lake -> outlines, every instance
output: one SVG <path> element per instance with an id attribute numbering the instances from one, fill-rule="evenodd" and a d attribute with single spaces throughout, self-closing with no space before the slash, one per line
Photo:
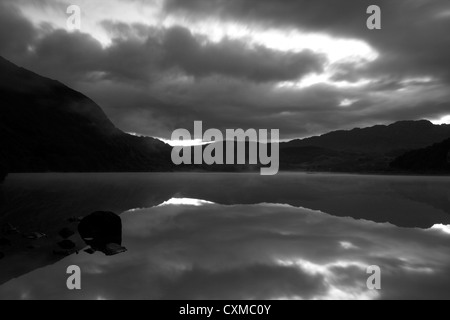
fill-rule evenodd
<path id="1" fill-rule="evenodd" d="M 4 257 L 0 262 L 0 299 L 450 299 L 450 177 L 374 176 L 335 174 L 282 173 L 272 177 L 255 174 L 205 173 L 135 173 L 129 174 L 12 174 L 0 188 L 0 226 L 10 223 L 24 233 L 43 232 L 48 236 L 34 241 L 18 235 L 8 236 L 13 245 L 0 247 Z M 121 214 L 123 226 L 123 244 L 129 251 L 109 258 L 100 252 L 90 255 L 81 250 L 87 247 L 77 234 L 72 238 L 80 252 L 66 257 L 54 255 L 59 229 L 66 227 L 76 230 L 76 224 L 68 222 L 69 217 L 85 216 L 98 210 L 111 211 Z M 72 265 L 80 266 L 82 273 L 82 290 L 68 291 L 66 268 Z M 381 267 L 382 290 L 367 289 L 367 267 L 374 265 Z"/>

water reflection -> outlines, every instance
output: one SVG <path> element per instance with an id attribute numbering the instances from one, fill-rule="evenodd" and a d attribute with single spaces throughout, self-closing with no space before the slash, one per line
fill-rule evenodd
<path id="1" fill-rule="evenodd" d="M 450 216 L 449 188 L 450 178 L 285 174 L 270 178 L 249 174 L 80 174 L 70 175 L 48 174 L 44 175 L 12 175 L 0 189 L 0 226 L 8 225 L 19 232 L 7 236 L 5 245 L 0 245 L 0 298 L 153 298 L 369 298 L 448 298 L 450 285 L 444 274 L 449 271 L 448 251 Z M 103 254 L 57 255 L 59 242 L 66 240 L 67 228 L 74 231 L 81 218 L 97 210 L 123 212 L 123 243 L 131 251 L 107 258 Z M 80 264 L 85 274 L 83 293 L 65 292 L 65 268 L 71 264 Z M 365 267 L 374 263 L 383 268 L 383 290 L 378 294 L 367 290 Z M 87 245 L 79 235 L 69 236 L 74 245 L 73 252 L 83 250 Z M 36 240 L 22 236 L 30 234 L 46 234 Z"/>
<path id="2" fill-rule="evenodd" d="M 186 198 L 173 198 L 167 201 L 166 201 L 159 205 L 160 206 L 168 206 L 166 205 L 181 206 L 183 205 L 188 206 L 197 206 L 197 207 L 209 204 L 213 204 L 213 203 L 208 201 L 196 199 Z"/>
<path id="3" fill-rule="evenodd" d="M 183 205 L 167 205 L 127 212 L 122 215 L 124 244 L 129 248 L 128 252 L 112 257 L 85 254 L 73 255 L 51 266 L 31 272 L 0 287 L 0 296 L 5 298 L 86 299 L 224 299 L 343 299 L 450 298 L 450 282 L 447 275 L 450 270 L 450 236 L 437 228 L 427 230 L 398 228 L 392 225 L 330 216 L 322 212 L 282 205 L 222 205 L 205 203 L 201 206 Z M 72 263 L 82 268 L 82 290 L 78 292 L 67 291 L 65 269 Z M 382 291 L 369 291 L 366 286 L 368 265 L 379 265 L 383 272 Z"/>

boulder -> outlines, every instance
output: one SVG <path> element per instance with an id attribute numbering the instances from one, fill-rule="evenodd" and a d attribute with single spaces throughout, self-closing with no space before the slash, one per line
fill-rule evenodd
<path id="1" fill-rule="evenodd" d="M 99 212 L 95 212 L 88 216 L 82 219 L 78 227 L 79 234 L 86 243 L 93 249 L 97 251 L 101 251 L 108 255 L 112 255 L 126 251 L 126 248 L 121 247 L 122 241 L 122 223 L 121 219 L 116 213 L 100 211 Z M 110 248 L 116 248 L 113 250 Z"/>
<path id="2" fill-rule="evenodd" d="M 36 240 L 46 237 L 46 234 L 39 232 L 31 232 L 33 233 L 29 233 L 22 236 L 25 238 L 31 240 Z"/>

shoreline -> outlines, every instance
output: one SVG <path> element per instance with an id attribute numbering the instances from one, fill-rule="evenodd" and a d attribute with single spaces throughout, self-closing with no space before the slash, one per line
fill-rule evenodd
<path id="1" fill-rule="evenodd" d="M 219 171 L 135 171 L 113 172 L 104 171 L 106 172 L 21 172 L 9 173 L 7 177 L 1 182 L 6 182 L 10 176 L 39 175 L 106 175 L 119 174 L 123 175 L 130 174 L 136 175 L 141 174 L 204 174 L 211 175 L 215 174 L 250 175 L 255 175 L 263 177 L 258 171 L 239 172 Z M 286 171 L 281 171 L 276 175 L 268 177 L 276 177 L 277 175 L 292 174 L 317 175 L 348 176 L 357 176 L 402 177 L 437 177 L 448 178 L 450 177 L 450 173 L 424 173 L 392 172 L 351 172 L 329 171 L 307 171 L 285 170 Z"/>

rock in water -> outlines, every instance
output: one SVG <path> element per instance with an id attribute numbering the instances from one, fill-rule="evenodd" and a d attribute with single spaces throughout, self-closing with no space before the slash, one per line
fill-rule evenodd
<path id="1" fill-rule="evenodd" d="M 24 237 L 30 240 L 36 240 L 46 237 L 46 234 L 38 232 L 34 232 L 24 235 Z"/>
<path id="2" fill-rule="evenodd" d="M 95 212 L 88 216 L 83 219 L 78 226 L 78 230 L 81 236 L 85 241 L 89 242 L 93 242 L 102 246 L 105 246 L 109 243 L 115 243 L 121 245 L 122 239 L 122 225 L 121 218 L 114 213 L 110 212 L 102 212 L 98 211 L 100 212 Z"/>
<path id="3" fill-rule="evenodd" d="M 127 251 L 127 249 L 126 248 L 114 243 L 109 243 L 111 244 L 107 244 L 103 252 L 105 255 L 110 256 L 116 255 Z"/>
<path id="4" fill-rule="evenodd" d="M 113 212 L 95 212 L 85 218 L 79 223 L 78 230 L 85 243 L 91 246 L 94 250 L 101 251 L 108 255 L 118 254 L 127 250 L 121 246 L 122 242 L 122 225 L 121 218 Z"/>

